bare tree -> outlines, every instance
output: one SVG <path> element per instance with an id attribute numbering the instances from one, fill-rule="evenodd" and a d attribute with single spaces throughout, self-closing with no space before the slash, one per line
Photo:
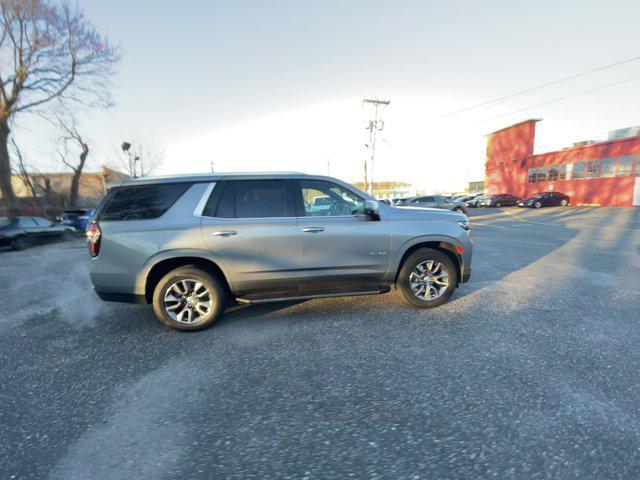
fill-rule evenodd
<path id="1" fill-rule="evenodd" d="M 108 164 L 113 168 L 124 172 L 133 177 L 143 177 L 154 173 L 164 160 L 165 154 L 165 146 L 145 136 L 138 134 L 134 134 L 115 148 L 112 159 Z M 127 150 L 123 151 L 123 146 L 128 146 Z"/>
<path id="2" fill-rule="evenodd" d="M 12 171 L 18 176 L 25 187 L 29 192 L 34 201 L 38 199 L 38 192 L 33 177 L 33 168 L 27 164 L 20 148 L 13 137 L 11 139 L 12 148 L 16 159 L 13 166 Z"/>
<path id="3" fill-rule="evenodd" d="M 73 174 L 66 204 L 72 208 L 77 207 L 80 180 L 84 169 L 89 152 L 89 146 L 78 130 L 76 120 L 71 116 L 67 114 L 66 118 L 56 113 L 55 117 L 58 125 L 63 133 L 61 140 L 63 151 L 58 150 L 58 154 L 64 164 L 72 170 Z M 77 151 L 77 161 L 69 160 L 74 151 Z"/>
<path id="4" fill-rule="evenodd" d="M 42 107 L 53 100 L 66 104 L 73 102 L 85 105 L 100 105 L 107 106 L 111 104 L 109 80 L 113 74 L 120 58 L 119 50 L 98 32 L 77 8 L 72 8 L 66 1 L 54 2 L 47 0 L 0 0 L 0 189 L 11 216 L 16 214 L 14 194 L 11 183 L 11 169 L 8 145 L 11 123 L 16 114 Z"/>

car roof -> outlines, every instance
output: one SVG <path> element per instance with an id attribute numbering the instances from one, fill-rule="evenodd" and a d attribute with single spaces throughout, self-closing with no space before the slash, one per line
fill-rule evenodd
<path id="1" fill-rule="evenodd" d="M 143 177 L 129 180 L 110 182 L 106 187 L 111 188 L 121 186 L 132 186 L 156 184 L 169 183 L 174 183 L 211 182 L 230 179 L 237 180 L 281 179 L 290 179 L 294 178 L 305 179 L 329 179 L 329 177 L 309 175 L 299 172 L 225 172 L 223 173 L 213 173 L 185 174 L 149 177 Z"/>

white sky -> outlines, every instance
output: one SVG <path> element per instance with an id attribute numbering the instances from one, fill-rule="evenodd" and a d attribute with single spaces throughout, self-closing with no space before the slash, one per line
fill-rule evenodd
<path id="1" fill-rule="evenodd" d="M 446 117 L 442 114 L 595 67 L 640 55 L 637 20 L 640 16 L 640 1 L 523 2 L 339 1 L 196 1 L 176 3 L 159 1 L 85 0 L 79 3 L 100 31 L 121 42 L 125 55 L 114 94 L 118 106 L 106 112 L 89 112 L 82 116 L 82 126 L 91 144 L 90 166 L 95 169 L 114 155 L 121 141 L 136 131 L 166 146 L 166 159 L 158 173 L 209 172 L 211 160 L 219 171 L 291 170 L 325 174 L 330 160 L 330 174 L 350 181 L 361 180 L 368 136 L 365 128 L 370 110 L 360 104 L 363 97 L 375 96 L 392 100 L 385 112 L 385 141 L 378 144 L 375 180 L 409 180 L 423 190 L 460 190 L 468 180 L 482 179 L 486 133 L 533 116 L 545 119 L 538 125 L 537 152 L 561 148 L 581 139 L 605 139 L 609 130 L 640 124 L 640 80 L 490 121 L 485 119 L 608 83 L 640 75 L 640 60 L 468 113 Z M 34 163 L 44 169 L 57 168 L 51 129 L 33 118 L 21 118 L 15 126 L 16 137 Z"/>

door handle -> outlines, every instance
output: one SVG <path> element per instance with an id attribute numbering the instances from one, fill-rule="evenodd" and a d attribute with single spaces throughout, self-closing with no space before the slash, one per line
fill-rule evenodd
<path id="1" fill-rule="evenodd" d="M 215 231 L 211 233 L 212 236 L 227 237 L 236 235 L 237 233 L 236 231 L 228 230 L 224 230 L 222 231 Z"/>
<path id="2" fill-rule="evenodd" d="M 307 227 L 302 229 L 302 232 L 307 233 L 319 233 L 324 231 L 324 228 L 322 227 Z"/>

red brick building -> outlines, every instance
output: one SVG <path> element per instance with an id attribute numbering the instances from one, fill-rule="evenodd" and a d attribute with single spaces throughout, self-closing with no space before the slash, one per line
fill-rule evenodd
<path id="1" fill-rule="evenodd" d="M 629 206 L 640 206 L 640 136 L 635 136 L 577 146 L 557 151 L 534 155 L 535 126 L 539 119 L 531 119 L 488 134 L 486 161 L 485 187 L 488 194 L 508 193 L 521 197 L 527 197 L 539 191 L 555 191 L 564 193 L 570 196 L 572 205 Z"/>

